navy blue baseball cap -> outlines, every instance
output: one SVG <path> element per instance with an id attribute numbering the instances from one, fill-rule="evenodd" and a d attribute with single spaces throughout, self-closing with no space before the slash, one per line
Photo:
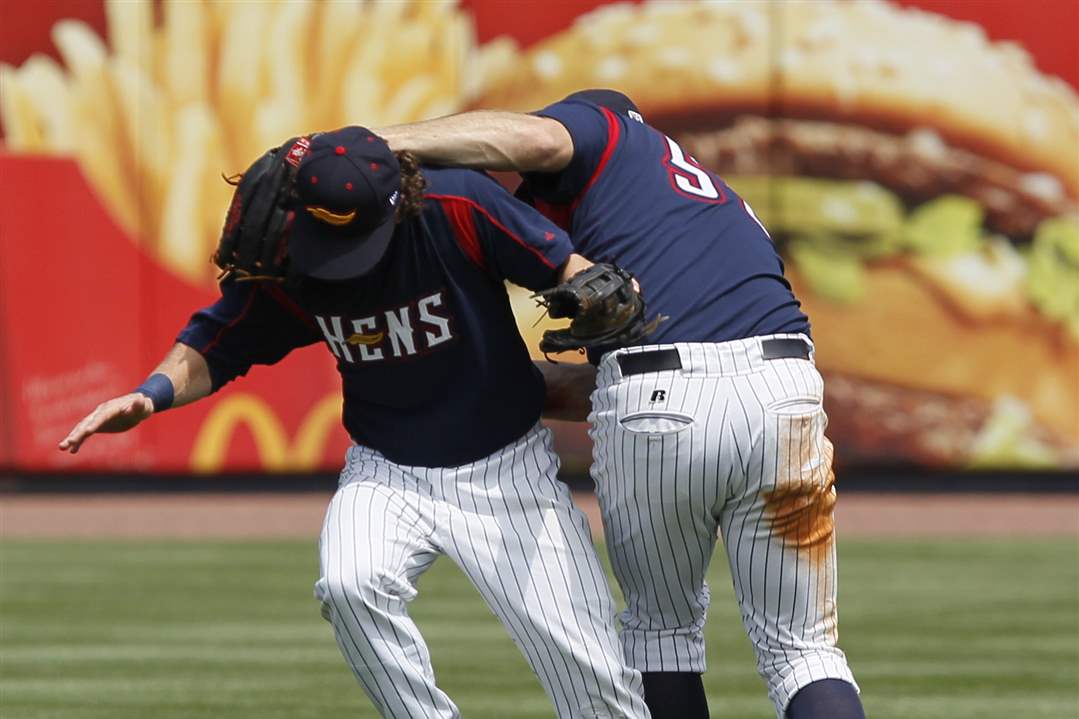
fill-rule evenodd
<path id="1" fill-rule="evenodd" d="M 286 162 L 298 163 L 295 184 L 296 202 L 295 217 L 289 239 L 288 250 L 292 269 L 298 274 L 324 280 L 347 280 L 365 275 L 375 267 L 385 254 L 395 229 L 395 212 L 400 199 L 400 168 L 396 158 L 384 140 L 365 128 L 354 126 L 297 139 L 287 151 Z"/>
<path id="2" fill-rule="evenodd" d="M 643 123 L 643 117 L 639 109 L 632 100 L 622 93 L 611 89 L 587 89 L 570 94 L 564 100 L 572 100 L 576 99 L 585 100 L 605 108 L 618 115 L 628 116 Z"/>

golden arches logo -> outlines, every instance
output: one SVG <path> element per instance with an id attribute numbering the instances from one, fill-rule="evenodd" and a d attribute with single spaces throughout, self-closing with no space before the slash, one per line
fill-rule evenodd
<path id="1" fill-rule="evenodd" d="M 203 422 L 194 441 L 190 462 L 193 472 L 212 473 L 223 470 L 233 435 L 240 424 L 245 424 L 251 432 L 261 464 L 267 471 L 299 471 L 316 469 L 332 430 L 340 423 L 342 397 L 337 393 L 330 393 L 315 404 L 304 418 L 292 443 L 274 411 L 266 401 L 255 395 L 241 393 L 232 395 L 217 404 Z"/>

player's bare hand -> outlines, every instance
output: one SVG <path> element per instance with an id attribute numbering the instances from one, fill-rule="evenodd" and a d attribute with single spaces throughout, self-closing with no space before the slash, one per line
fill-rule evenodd
<path id="1" fill-rule="evenodd" d="M 87 438 L 96 433 L 117 433 L 129 430 L 153 414 L 153 404 L 150 398 L 140 393 L 132 393 L 103 402 L 76 425 L 71 431 L 58 445 L 59 450 L 75 454 Z"/>

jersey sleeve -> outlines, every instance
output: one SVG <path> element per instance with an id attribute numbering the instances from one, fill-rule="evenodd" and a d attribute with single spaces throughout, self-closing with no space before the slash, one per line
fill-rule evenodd
<path id="1" fill-rule="evenodd" d="M 573 144 L 573 156 L 567 167 L 557 173 L 522 173 L 534 195 L 542 200 L 553 203 L 567 203 L 576 198 L 587 186 L 602 164 L 616 128 L 611 123 L 616 121 L 596 105 L 577 99 L 555 103 L 533 114 L 556 120 L 567 129 Z"/>
<path id="2" fill-rule="evenodd" d="M 293 349 L 318 342 L 321 338 L 317 329 L 280 289 L 264 287 L 262 283 L 227 280 L 221 284 L 221 298 L 212 305 L 194 313 L 175 341 L 192 347 L 205 358 L 211 375 L 212 390 L 216 391 L 235 378 L 244 375 L 255 364 L 270 365 L 280 361 Z"/>
<path id="3" fill-rule="evenodd" d="M 456 188 L 457 194 L 429 194 L 428 198 L 437 200 L 448 220 L 461 248 L 472 261 L 500 280 L 507 280 L 533 290 L 546 289 L 556 284 L 559 268 L 571 254 L 572 248 L 568 235 L 533 208 L 516 199 L 492 178 L 477 172 L 468 172 Z"/>

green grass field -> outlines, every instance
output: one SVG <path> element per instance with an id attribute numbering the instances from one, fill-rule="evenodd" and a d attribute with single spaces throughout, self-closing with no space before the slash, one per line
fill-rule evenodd
<path id="1" fill-rule="evenodd" d="M 310 593 L 317 570 L 315 542 L 236 543 L 6 542 L 0 551 L 0 715 L 6 719 L 285 719 L 375 716 L 346 667 Z M 1079 718 L 1079 547 L 1073 539 L 1054 541 L 841 542 L 841 641 L 861 684 L 870 719 Z M 545 696 L 508 638 L 455 567 L 443 558 L 422 581 L 413 612 L 431 645 L 439 681 L 468 717 L 550 717 Z M 723 561 L 712 563 L 713 607 L 708 625 L 710 669 L 706 677 L 714 716 L 739 719 L 774 718 L 737 614 Z"/>

